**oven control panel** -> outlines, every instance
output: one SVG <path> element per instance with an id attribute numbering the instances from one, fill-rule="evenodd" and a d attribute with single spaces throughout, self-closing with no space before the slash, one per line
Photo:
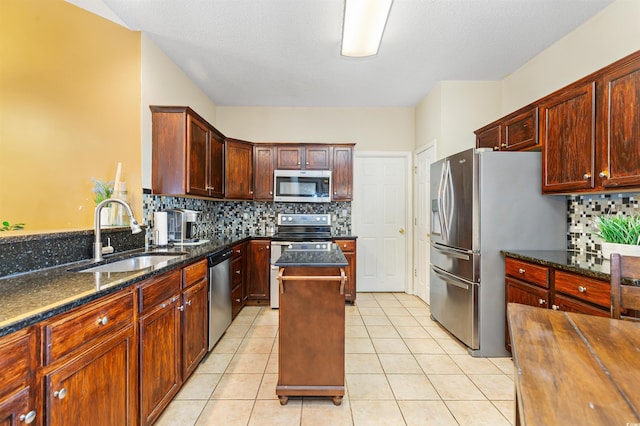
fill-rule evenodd
<path id="1" fill-rule="evenodd" d="M 280 226 L 327 226 L 331 225 L 331 214 L 278 214 L 277 220 L 277 224 Z"/>

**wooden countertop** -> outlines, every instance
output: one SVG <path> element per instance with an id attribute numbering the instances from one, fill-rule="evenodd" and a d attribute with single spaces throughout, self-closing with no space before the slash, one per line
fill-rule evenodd
<path id="1" fill-rule="evenodd" d="M 610 425 L 640 424 L 640 329 L 640 323 L 636 323 L 574 313 L 542 309 L 519 304 L 508 303 L 508 318 L 516 373 L 515 378 L 517 407 L 516 424 L 529 425 L 577 425 L 581 424 Z"/>

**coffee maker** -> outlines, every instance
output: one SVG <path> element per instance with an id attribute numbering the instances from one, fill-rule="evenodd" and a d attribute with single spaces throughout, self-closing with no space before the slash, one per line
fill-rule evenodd
<path id="1" fill-rule="evenodd" d="M 199 241 L 195 236 L 195 224 L 199 211 L 184 209 L 167 209 L 168 233 L 168 241 L 171 243 L 176 243 L 180 244 L 187 243 L 193 243 Z"/>

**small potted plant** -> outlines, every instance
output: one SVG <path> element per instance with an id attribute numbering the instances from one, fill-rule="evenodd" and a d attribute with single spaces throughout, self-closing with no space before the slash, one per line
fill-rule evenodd
<path id="1" fill-rule="evenodd" d="M 103 180 L 90 178 L 94 185 L 92 191 L 94 194 L 94 199 L 96 206 L 103 201 L 113 196 L 114 185 L 113 181 L 107 183 Z M 111 205 L 106 205 L 101 211 L 100 217 L 101 225 L 110 225 L 111 211 Z"/>
<path id="2" fill-rule="evenodd" d="M 619 253 L 625 255 L 640 256 L 640 214 L 626 215 L 618 214 L 614 215 L 609 214 L 596 217 L 594 225 L 596 230 L 594 234 L 602 239 L 602 255 L 604 259 L 609 260 L 612 253 Z"/>

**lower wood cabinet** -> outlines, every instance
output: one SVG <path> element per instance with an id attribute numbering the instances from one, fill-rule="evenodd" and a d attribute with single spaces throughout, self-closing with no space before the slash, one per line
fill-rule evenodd
<path id="1" fill-rule="evenodd" d="M 135 377 L 137 359 L 134 338 L 134 328 L 132 324 L 102 340 L 89 350 L 63 363 L 44 375 L 46 418 L 46 425 L 67 425 L 71 423 L 81 425 L 135 425 L 137 389 Z"/>
<path id="2" fill-rule="evenodd" d="M 351 240 L 335 240 L 334 242 L 339 246 L 343 253 L 349 264 L 345 269 L 345 271 L 347 278 L 344 289 L 345 301 L 354 304 L 356 299 L 356 240 L 349 239 Z"/>
<path id="3" fill-rule="evenodd" d="M 26 387 L 21 389 L 3 397 L 0 397 L 0 425 L 12 426 L 22 424 L 34 423 L 38 415 L 37 410 L 30 410 L 31 404 L 30 405 L 31 394 L 30 387 Z"/>
<path id="4" fill-rule="evenodd" d="M 29 329 L 24 329 L 0 338 L 0 425 L 13 425 L 33 423 L 42 424 L 42 411 L 37 405 L 39 400 L 34 379 L 34 373 L 36 366 L 36 347 L 35 334 Z"/>
<path id="5" fill-rule="evenodd" d="M 247 252 L 247 277 L 246 290 L 247 304 L 262 305 L 269 304 L 270 262 L 271 251 L 270 248 L 271 243 L 267 240 L 253 240 L 248 243 Z"/>
<path id="6" fill-rule="evenodd" d="M 243 242 L 232 247 L 231 276 L 231 294 L 232 318 L 235 318 L 245 304 L 246 295 L 245 292 L 246 272 L 247 250 L 248 242 Z"/>

